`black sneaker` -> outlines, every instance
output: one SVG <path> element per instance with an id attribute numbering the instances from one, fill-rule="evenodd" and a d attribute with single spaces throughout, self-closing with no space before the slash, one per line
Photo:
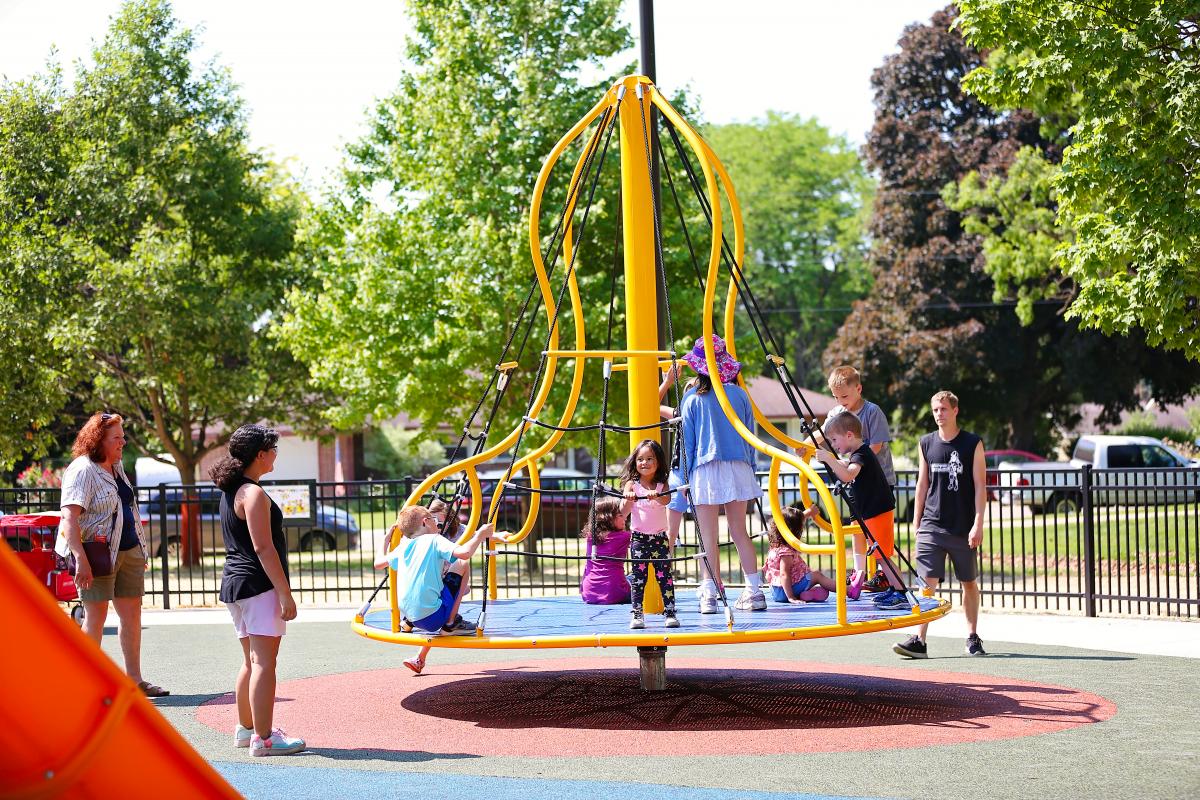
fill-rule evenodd
<path id="1" fill-rule="evenodd" d="M 966 643 L 965 652 L 971 656 L 986 656 L 987 654 L 984 649 L 981 640 L 977 634 L 973 633 L 968 636 Z"/>
<path id="2" fill-rule="evenodd" d="M 877 593 L 884 592 L 892 588 L 890 583 L 882 570 L 877 570 L 875 574 L 863 586 L 862 591 L 865 593 Z"/>
<path id="3" fill-rule="evenodd" d="M 902 642 L 895 644 L 892 649 L 898 654 L 909 658 L 918 659 L 923 659 L 927 658 L 927 647 L 926 643 L 921 641 L 918 636 L 914 635 Z"/>

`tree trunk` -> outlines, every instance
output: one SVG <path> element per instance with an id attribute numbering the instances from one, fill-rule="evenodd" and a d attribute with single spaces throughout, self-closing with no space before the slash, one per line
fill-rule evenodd
<path id="1" fill-rule="evenodd" d="M 1009 420 L 1008 448 L 1032 452 L 1035 442 L 1035 434 L 1034 417 L 1032 412 L 1019 413 Z"/>
<path id="2" fill-rule="evenodd" d="M 181 565 L 192 566 L 200 563 L 202 555 L 202 529 L 200 517 L 200 497 L 195 487 L 198 462 L 177 459 L 177 466 L 181 475 L 182 493 L 180 505 L 180 537 Z"/>

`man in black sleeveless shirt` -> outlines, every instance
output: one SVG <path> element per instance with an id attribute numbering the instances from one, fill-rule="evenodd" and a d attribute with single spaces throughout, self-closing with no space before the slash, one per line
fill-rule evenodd
<path id="1" fill-rule="evenodd" d="M 963 605 L 969 629 L 965 652 L 973 657 L 986 655 L 977 633 L 980 597 L 977 575 L 977 554 L 983 538 L 983 522 L 986 505 L 986 470 L 983 443 L 978 436 L 960 429 L 957 422 L 958 398 L 950 391 L 938 391 L 931 400 L 931 409 L 939 430 L 920 438 L 919 471 L 915 495 L 914 518 L 917 524 L 917 565 L 928 588 L 934 588 L 944 579 L 946 556 L 950 558 L 963 592 Z M 916 635 L 892 647 L 898 654 L 912 658 L 927 658 L 926 636 L 928 624 L 924 624 Z"/>

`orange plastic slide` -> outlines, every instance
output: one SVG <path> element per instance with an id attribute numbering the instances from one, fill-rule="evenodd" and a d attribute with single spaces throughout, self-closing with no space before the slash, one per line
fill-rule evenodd
<path id="1" fill-rule="evenodd" d="M 3 651 L 0 655 L 0 798 L 64 797 L 101 799 L 147 797 L 190 798 L 239 798 L 239 794 L 192 748 L 140 692 L 133 682 L 75 625 L 5 543 L 0 540 L 0 618 L 3 622 Z"/>

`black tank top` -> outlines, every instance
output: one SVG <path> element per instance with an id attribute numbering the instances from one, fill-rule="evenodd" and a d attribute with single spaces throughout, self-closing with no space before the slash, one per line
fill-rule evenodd
<path id="1" fill-rule="evenodd" d="M 255 551 L 246 520 L 239 518 L 234 511 L 234 502 L 237 491 L 244 485 L 258 483 L 244 477 L 227 491 L 223 491 L 220 503 L 220 516 L 226 555 L 219 598 L 222 602 L 229 603 L 262 594 L 274 588 Z M 283 513 L 275 502 L 268 497 L 270 504 L 270 514 L 272 542 L 279 556 L 285 576 L 289 576 L 286 554 L 286 542 L 283 530 Z"/>
<path id="2" fill-rule="evenodd" d="M 965 537 L 969 534 L 976 512 L 973 468 L 975 452 L 981 441 L 980 436 L 962 430 L 949 442 L 943 441 L 937 431 L 921 437 L 920 448 L 929 470 L 930 484 L 918 530 Z"/>

